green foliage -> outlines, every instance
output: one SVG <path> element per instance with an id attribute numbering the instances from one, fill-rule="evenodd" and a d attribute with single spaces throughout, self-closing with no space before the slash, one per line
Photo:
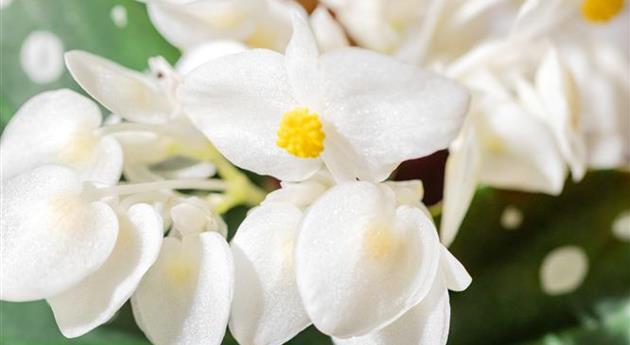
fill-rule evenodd
<path id="1" fill-rule="evenodd" d="M 560 197 L 501 191 L 485 188 L 479 190 L 452 250 L 468 269 L 474 278 L 472 286 L 466 291 L 452 295 L 452 323 L 449 344 L 456 345 L 480 344 L 521 344 L 534 345 L 581 344 L 630 344 L 630 320 L 628 302 L 630 295 L 630 244 L 612 237 L 611 223 L 618 214 L 630 208 L 630 174 L 615 172 L 590 173 L 580 184 L 569 183 Z M 20 66 L 19 58 L 21 45 L 28 34 L 35 30 L 48 30 L 62 38 L 65 49 L 81 49 L 104 56 L 126 66 L 140 70 L 145 70 L 149 56 L 162 55 L 173 63 L 180 53 L 159 36 L 148 20 L 143 4 L 129 0 L 14 0 L 10 6 L 1 10 L 0 111 L 3 126 L 25 100 L 40 91 L 65 87 L 80 90 L 67 73 L 54 83 L 39 85 L 30 82 Z M 149 344 L 133 321 L 129 306 L 125 307 L 113 321 L 78 339 L 66 340 L 57 329 L 51 312 L 45 302 L 21 303 L 4 303 L 0 304 L 0 343 L 10 345 L 99 345 L 104 344 L 141 345 Z M 562 296 L 546 296 L 541 289 L 538 274 L 542 260 L 552 249 L 565 244 L 577 245 L 584 249 L 589 259 L 589 274 L 578 290 Z M 522 210 L 525 219 L 519 229 L 507 231 L 500 226 L 501 213 L 510 204 Z M 302 345 L 331 344 L 330 339 L 310 327 L 288 344 Z M 128 23 L 124 28 L 115 27 L 109 15 L 114 5 L 122 5 L 127 9 Z M 245 216 L 246 208 L 236 208 L 226 215 L 231 235 Z M 236 344 L 229 334 L 223 344 Z"/>

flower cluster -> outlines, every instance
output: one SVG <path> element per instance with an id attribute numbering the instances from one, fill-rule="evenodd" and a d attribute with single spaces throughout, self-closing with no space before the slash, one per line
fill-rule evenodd
<path id="1" fill-rule="evenodd" d="M 472 278 L 449 250 L 478 184 L 558 195 L 568 174 L 578 182 L 589 167 L 617 168 L 629 165 L 628 95 L 628 50 L 613 40 L 624 35 L 614 20 L 626 14 L 622 0 L 527 0 L 521 5 L 511 1 L 325 0 L 309 15 L 298 3 L 280 0 L 145 0 L 149 15 L 159 32 L 184 54 L 174 67 L 161 57 L 150 58 L 147 72 L 137 72 L 85 51 L 66 52 L 66 67 L 83 90 L 112 113 L 104 118 L 97 103 L 67 88 L 35 95 L 18 110 L 2 133 L 1 300 L 16 301 L 47 300 L 61 331 L 67 337 L 78 337 L 109 321 L 129 299 L 137 325 L 155 345 L 221 344 L 227 328 L 241 345 L 281 345 L 312 324 L 339 345 L 446 344 L 450 320 L 449 291 L 465 291 Z M 422 181 L 387 181 L 402 161 L 423 157 L 448 148 L 440 236 L 424 203 Z M 253 206 L 228 244 L 228 228 L 220 216 L 238 204 Z M 280 188 L 265 195 L 239 168 L 280 180 Z"/>

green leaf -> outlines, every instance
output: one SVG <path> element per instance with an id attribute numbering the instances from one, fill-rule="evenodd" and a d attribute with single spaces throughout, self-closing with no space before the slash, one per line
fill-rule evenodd
<path id="1" fill-rule="evenodd" d="M 451 249 L 469 270 L 474 279 L 471 287 L 463 293 L 452 294 L 452 318 L 450 344 L 502 344 L 537 338 L 550 332 L 578 325 L 581 319 L 593 313 L 593 306 L 605 299 L 630 297 L 630 271 L 627 266 L 630 261 L 630 243 L 614 238 L 611 228 L 613 221 L 621 212 L 630 208 L 630 174 L 604 171 L 591 173 L 579 184 L 568 183 L 563 194 L 558 197 L 484 189 L 478 192 L 456 240 Z M 586 279 L 576 291 L 565 295 L 547 296 L 540 287 L 539 271 L 542 261 L 551 250 L 561 245 L 575 245 L 581 247 L 589 257 L 589 270 Z M 522 210 L 524 217 L 522 225 L 516 230 L 504 230 L 500 224 L 501 213 L 510 204 Z"/>
<path id="2" fill-rule="evenodd" d="M 65 50 L 80 49 L 100 55 L 126 66 L 141 71 L 147 69 L 147 59 L 152 56 L 161 55 L 171 62 L 175 62 L 180 53 L 166 42 L 154 29 L 147 16 L 145 6 L 137 1 L 129 0 L 19 0 L 0 10 L 1 19 L 0 26 L 0 49 L 1 53 L 0 68 L 2 72 L 0 98 L 0 116 L 3 129 L 13 114 L 27 99 L 41 91 L 62 88 L 70 88 L 80 91 L 79 87 L 67 72 L 54 82 L 43 84 L 37 84 L 31 81 L 20 64 L 20 54 L 23 43 L 29 34 L 37 30 L 51 32 L 61 39 Z M 111 11 L 115 6 L 123 6 L 127 14 L 127 25 L 123 27 L 116 26 L 111 17 Z"/>

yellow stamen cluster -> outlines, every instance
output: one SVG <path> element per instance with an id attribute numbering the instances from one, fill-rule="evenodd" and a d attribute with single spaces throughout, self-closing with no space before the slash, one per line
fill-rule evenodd
<path id="1" fill-rule="evenodd" d="M 364 240 L 364 247 L 369 255 L 370 256 L 376 259 L 383 259 L 391 255 L 397 247 L 397 241 L 391 229 L 388 227 L 381 225 L 373 226 L 365 235 Z"/>
<path id="2" fill-rule="evenodd" d="M 324 142 L 325 136 L 320 119 L 316 113 L 310 113 L 307 108 L 296 108 L 284 114 L 277 132 L 278 138 L 276 144 L 294 156 L 301 158 L 316 158 L 321 154 L 324 148 Z"/>
<path id="3" fill-rule="evenodd" d="M 623 10 L 624 4 L 624 0 L 585 0 L 582 2 L 581 9 L 582 15 L 589 21 L 598 23 L 607 22 L 613 18 Z"/>

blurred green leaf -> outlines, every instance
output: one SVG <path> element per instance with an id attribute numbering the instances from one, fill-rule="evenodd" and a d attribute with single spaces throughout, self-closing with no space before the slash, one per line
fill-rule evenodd
<path id="1" fill-rule="evenodd" d="M 51 32 L 61 39 L 65 50 L 80 49 L 100 55 L 126 66 L 141 71 L 147 68 L 147 59 L 152 56 L 161 55 L 173 63 L 179 55 L 178 51 L 170 45 L 158 34 L 149 21 L 144 4 L 131 0 L 19 0 L 0 10 L 0 49 L 2 58 L 0 62 L 2 91 L 0 93 L 0 106 L 2 129 L 13 114 L 27 99 L 41 91 L 68 87 L 80 91 L 78 86 L 66 71 L 57 81 L 45 84 L 36 84 L 31 81 L 21 66 L 20 59 L 21 48 L 26 38 L 31 32 L 39 30 Z M 111 17 L 111 11 L 115 6 L 123 6 L 126 11 L 127 25 L 123 27 L 116 26 Z"/>

